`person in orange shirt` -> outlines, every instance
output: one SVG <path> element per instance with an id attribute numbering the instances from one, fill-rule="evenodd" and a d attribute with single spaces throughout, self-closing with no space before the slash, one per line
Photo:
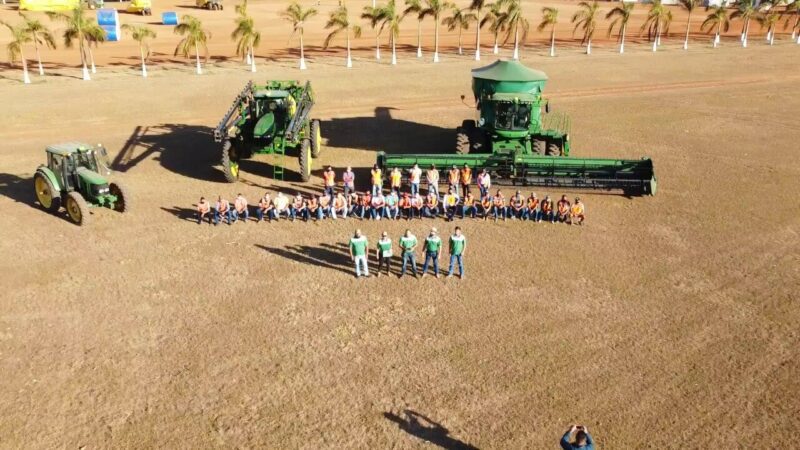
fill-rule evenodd
<path id="1" fill-rule="evenodd" d="M 532 192 L 530 196 L 527 200 L 527 206 L 525 218 L 531 220 L 535 222 L 541 222 L 541 217 L 542 215 L 540 206 L 540 202 L 536 194 Z"/>
<path id="2" fill-rule="evenodd" d="M 562 195 L 562 197 L 557 203 L 557 213 L 556 220 L 563 223 L 567 221 L 569 216 L 571 205 L 568 200 L 566 195 Z"/>
<path id="3" fill-rule="evenodd" d="M 402 173 L 399 168 L 395 167 L 390 173 L 390 182 L 391 190 L 399 195 L 401 187 L 402 177 Z"/>
<path id="4" fill-rule="evenodd" d="M 502 216 L 503 220 L 506 221 L 506 215 L 507 211 L 505 202 L 505 198 L 500 190 L 498 190 L 493 198 L 492 202 L 493 204 L 492 208 L 494 219 L 497 222 L 498 216 Z"/>
<path id="5" fill-rule="evenodd" d="M 555 222 L 555 217 L 553 209 L 553 202 L 551 198 L 547 195 L 543 201 L 542 199 L 541 206 L 541 210 L 543 218 L 553 223 Z"/>
<path id="6" fill-rule="evenodd" d="M 206 197 L 201 197 L 199 202 L 197 206 L 197 224 L 201 224 L 202 220 L 209 214 L 210 210 L 210 206 L 209 202 L 204 198 Z M 208 216 L 208 221 L 210 225 L 212 222 L 212 217 Z"/>
<path id="7" fill-rule="evenodd" d="M 456 165 L 452 165 L 452 167 L 448 173 L 448 182 L 449 188 L 455 195 L 459 195 L 459 191 L 460 173 Z"/>
<path id="8" fill-rule="evenodd" d="M 370 173 L 371 173 L 371 187 L 372 185 L 371 195 L 375 195 L 381 191 L 382 187 L 382 172 L 380 168 L 375 164 L 372 169 Z"/>
<path id="9" fill-rule="evenodd" d="M 461 195 L 464 196 L 469 192 L 469 187 L 471 183 L 472 179 L 472 171 L 466 162 L 460 172 L 460 180 L 462 191 Z"/>
<path id="10" fill-rule="evenodd" d="M 406 220 L 411 220 L 412 210 L 411 200 L 408 193 L 403 193 L 402 197 L 399 199 L 398 206 L 401 211 L 405 214 Z"/>
<path id="11" fill-rule="evenodd" d="M 419 194 L 419 188 L 421 179 L 422 171 L 416 162 L 409 171 L 409 179 L 411 191 L 412 196 Z"/>
<path id="12" fill-rule="evenodd" d="M 476 202 L 472 193 L 468 192 L 464 197 L 462 206 L 461 211 L 461 219 L 465 218 L 467 214 L 470 214 L 471 218 L 475 218 L 477 210 L 476 206 Z"/>
<path id="13" fill-rule="evenodd" d="M 480 202 L 481 209 L 484 221 L 488 219 L 492 209 L 492 198 L 488 193 L 484 196 L 483 196 Z"/>
<path id="14" fill-rule="evenodd" d="M 576 220 L 578 225 L 582 225 L 585 219 L 585 207 L 579 198 L 575 197 L 575 202 L 572 206 L 570 212 L 570 224 L 572 225 L 576 224 Z"/>
<path id="15" fill-rule="evenodd" d="M 437 196 L 433 193 L 429 192 L 425 200 L 425 204 L 423 212 L 425 217 L 434 218 L 439 215 L 439 209 L 438 205 L 439 201 Z"/>
<path id="16" fill-rule="evenodd" d="M 330 197 L 331 203 L 334 199 L 335 181 L 335 173 L 331 166 L 328 166 L 327 170 L 323 173 L 324 187 L 324 193 Z"/>
<path id="17" fill-rule="evenodd" d="M 274 216 L 274 208 L 273 203 L 271 197 L 269 193 L 265 193 L 264 197 L 259 201 L 257 212 L 258 221 L 261 222 L 262 220 L 263 222 L 265 215 L 270 223 Z"/>
<path id="18" fill-rule="evenodd" d="M 360 197 L 359 217 L 363 220 L 365 215 L 370 216 L 370 207 L 372 199 L 372 195 L 368 192 L 365 191 Z"/>

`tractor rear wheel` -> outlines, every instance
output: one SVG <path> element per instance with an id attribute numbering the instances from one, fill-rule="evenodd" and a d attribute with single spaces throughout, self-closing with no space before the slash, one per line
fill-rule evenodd
<path id="1" fill-rule="evenodd" d="M 117 200 L 114 204 L 114 211 L 125 213 L 126 212 L 130 212 L 131 207 L 130 202 L 131 200 L 129 192 L 125 184 L 121 183 L 118 181 L 110 183 L 109 190 L 111 194 L 117 197 Z"/>
<path id="2" fill-rule="evenodd" d="M 321 136 L 320 123 L 318 119 L 314 119 L 311 123 L 310 129 L 311 149 L 311 158 L 318 158 L 320 154 L 321 150 Z"/>
<path id="3" fill-rule="evenodd" d="M 547 145 L 547 150 L 546 155 L 551 156 L 562 156 L 562 151 L 561 146 L 556 143 L 552 142 Z"/>
<path id="4" fill-rule="evenodd" d="M 34 176 L 34 186 L 37 199 L 42 207 L 49 212 L 56 213 L 59 209 L 61 205 L 61 201 L 60 194 L 55 189 L 51 182 L 44 174 L 37 172 Z"/>
<path id="5" fill-rule="evenodd" d="M 470 151 L 470 139 L 467 131 L 462 128 L 458 128 L 457 134 L 456 145 L 456 154 L 468 154 Z"/>
<path id="6" fill-rule="evenodd" d="M 225 140 L 223 144 L 222 153 L 222 161 L 223 172 L 226 180 L 231 183 L 237 182 L 239 178 L 239 155 L 236 148 L 230 140 Z"/>
<path id="7" fill-rule="evenodd" d="M 309 139 L 303 139 L 301 144 L 298 158 L 299 162 L 301 181 L 306 182 L 310 180 L 311 174 L 311 165 L 312 161 L 311 152 L 311 143 Z"/>
<path id="8" fill-rule="evenodd" d="M 544 140 L 538 139 L 534 139 L 532 142 L 532 149 L 533 153 L 540 155 L 544 155 L 546 150 L 546 143 Z"/>
<path id="9" fill-rule="evenodd" d="M 66 208 L 68 215 L 72 221 L 78 225 L 82 226 L 88 223 L 90 214 L 88 205 L 83 197 L 76 191 L 72 191 L 67 194 L 66 203 Z"/>

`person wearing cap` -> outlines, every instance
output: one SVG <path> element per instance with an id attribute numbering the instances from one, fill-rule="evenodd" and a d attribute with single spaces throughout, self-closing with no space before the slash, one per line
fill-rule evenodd
<path id="1" fill-rule="evenodd" d="M 471 192 L 466 192 L 468 193 L 464 196 L 463 203 L 461 209 L 461 218 L 463 219 L 469 214 L 471 218 L 475 218 L 477 210 L 476 204 L 477 202 Z"/>
<path id="2" fill-rule="evenodd" d="M 350 193 L 355 192 L 355 184 L 354 186 L 355 175 L 352 170 L 351 166 L 347 166 L 346 171 L 343 173 L 342 178 L 344 193 L 345 196 L 348 196 Z"/>
<path id="3" fill-rule="evenodd" d="M 425 240 L 424 246 L 425 252 L 425 258 L 422 270 L 422 277 L 426 277 L 429 261 L 433 262 L 434 275 L 439 279 L 439 260 L 441 251 L 441 240 L 437 233 L 436 227 L 431 229 L 429 236 Z"/>
<path id="4" fill-rule="evenodd" d="M 541 213 L 544 220 L 549 221 L 554 224 L 555 218 L 553 207 L 553 201 L 548 194 L 541 202 Z"/>
<path id="5" fill-rule="evenodd" d="M 382 188 L 382 172 L 380 168 L 379 168 L 376 163 L 370 173 L 371 177 L 371 184 L 372 188 L 371 193 L 372 195 L 376 195 L 376 193 L 380 192 Z"/>
<path id="6" fill-rule="evenodd" d="M 399 198 L 397 192 L 392 191 L 387 195 L 385 197 L 384 217 L 394 220 L 397 220 L 399 217 Z"/>
<path id="7" fill-rule="evenodd" d="M 481 199 L 482 199 L 489 195 L 489 191 L 491 187 L 491 178 L 489 174 L 486 169 L 482 169 L 477 178 L 477 183 L 480 191 L 480 195 Z"/>
<path id="8" fill-rule="evenodd" d="M 502 194 L 501 190 L 498 190 L 492 200 L 492 208 L 494 219 L 497 222 L 498 216 L 502 217 L 505 222 L 506 218 L 506 212 L 507 212 L 504 195 Z"/>
<path id="9" fill-rule="evenodd" d="M 448 192 L 444 197 L 444 212 L 447 221 L 452 221 L 456 211 L 459 201 L 459 197 L 457 193 L 451 187 Z"/>
<path id="10" fill-rule="evenodd" d="M 392 255 L 392 242 L 386 231 L 383 231 L 381 235 L 381 239 L 378 241 L 375 254 L 378 261 L 377 275 L 379 278 L 381 274 L 381 270 L 385 265 L 385 272 L 387 276 L 390 274 L 390 266 Z"/>
<path id="11" fill-rule="evenodd" d="M 399 243 L 402 253 L 402 265 L 399 277 L 403 277 L 406 271 L 407 266 L 410 262 L 412 272 L 413 272 L 415 279 L 417 276 L 417 267 L 415 257 L 415 251 L 418 244 L 417 238 L 413 235 L 409 229 L 406 229 L 404 235 L 400 238 Z"/>
<path id="12" fill-rule="evenodd" d="M 396 193 L 399 195 L 401 187 L 402 179 L 402 173 L 399 168 L 395 167 L 390 173 L 390 183 L 391 191 Z"/>
<path id="13" fill-rule="evenodd" d="M 438 198 L 440 197 L 439 190 L 439 184 L 440 176 L 439 172 L 436 168 L 435 164 L 431 164 L 430 168 L 426 173 L 426 177 L 428 192 L 429 194 L 432 193 Z"/>
<path id="14" fill-rule="evenodd" d="M 466 162 L 460 172 L 461 195 L 464 196 L 469 192 L 469 187 L 472 181 L 472 171 Z"/>
<path id="15" fill-rule="evenodd" d="M 203 220 L 210 212 L 211 207 L 209 202 L 204 198 L 206 197 L 201 197 L 198 203 L 197 208 L 197 223 L 200 224 Z M 210 225 L 212 222 L 212 218 L 209 214 L 208 221 Z"/>
<path id="16" fill-rule="evenodd" d="M 229 201 L 226 199 L 224 199 L 220 196 L 218 196 L 218 200 L 216 203 L 214 213 L 214 225 L 217 225 L 221 219 L 223 215 L 225 216 L 229 225 L 231 225 L 231 209 Z"/>
<path id="17" fill-rule="evenodd" d="M 521 191 L 517 190 L 514 196 L 510 199 L 509 204 L 508 211 L 508 215 L 515 219 L 523 219 L 526 212 L 525 204 L 525 200 L 521 193 Z"/>
<path id="18" fill-rule="evenodd" d="M 433 193 L 429 192 L 425 199 L 425 205 L 423 211 L 425 217 L 434 218 L 439 214 L 439 205 L 438 207 L 439 200 L 437 196 Z"/>
<path id="19" fill-rule="evenodd" d="M 456 165 L 452 165 L 452 167 L 448 173 L 448 183 L 449 189 L 456 194 L 459 194 L 459 189 L 460 173 Z"/>
<path id="20" fill-rule="evenodd" d="M 571 205 L 566 195 L 562 195 L 561 199 L 557 203 L 557 212 L 556 221 L 564 223 L 568 221 Z"/>
<path id="21" fill-rule="evenodd" d="M 328 166 L 323 174 L 324 186 L 324 192 L 329 198 L 332 203 L 334 199 L 335 177 L 335 173 L 332 166 Z"/>
<path id="22" fill-rule="evenodd" d="M 411 190 L 411 195 L 413 196 L 419 194 L 419 189 L 421 177 L 422 172 L 418 165 L 416 162 L 409 171 L 409 179 Z"/>
<path id="23" fill-rule="evenodd" d="M 258 222 L 263 221 L 265 216 L 267 217 L 267 220 L 271 222 L 274 217 L 274 208 L 273 203 L 271 197 L 269 193 L 265 193 L 264 197 L 260 200 L 258 205 L 257 214 Z"/>
<path id="24" fill-rule="evenodd" d="M 526 220 L 527 218 L 535 222 L 541 222 L 541 213 L 540 202 L 535 192 L 532 192 L 530 196 L 527 200 Z"/>
<path id="25" fill-rule="evenodd" d="M 562 450 L 594 450 L 593 440 L 586 427 L 582 425 L 572 425 L 561 438 L 560 443 Z"/>
<path id="26" fill-rule="evenodd" d="M 457 262 L 459 269 L 459 278 L 463 279 L 465 275 L 463 261 L 463 257 L 465 253 L 466 243 L 465 237 L 462 233 L 461 228 L 457 226 L 455 229 L 454 234 L 450 236 L 449 243 L 450 261 L 449 266 L 448 277 L 452 277 L 455 263 Z"/>
<path id="27" fill-rule="evenodd" d="M 402 211 L 406 218 L 406 220 L 411 220 L 412 210 L 411 200 L 408 193 L 403 193 L 402 197 L 399 200 L 398 204 L 398 208 Z"/>
<path id="28" fill-rule="evenodd" d="M 368 241 L 366 237 L 362 235 L 361 230 L 357 229 L 353 237 L 351 238 L 349 247 L 351 260 L 355 263 L 356 276 L 357 278 L 362 276 L 362 267 L 363 269 L 363 276 L 369 277 L 367 255 Z"/>
<path id="29" fill-rule="evenodd" d="M 575 202 L 572 206 L 570 212 L 570 224 L 572 225 L 576 224 L 576 220 L 578 225 L 582 225 L 585 219 L 585 207 L 580 198 L 576 197 Z"/>

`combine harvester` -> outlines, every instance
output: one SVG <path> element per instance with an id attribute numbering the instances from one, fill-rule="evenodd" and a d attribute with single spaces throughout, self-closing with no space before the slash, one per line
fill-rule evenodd
<path id="1" fill-rule="evenodd" d="M 379 152 L 377 164 L 385 171 L 395 168 L 406 170 L 417 164 L 424 169 L 433 164 L 442 169 L 455 165 L 460 168 L 466 164 L 476 170 L 487 169 L 495 184 L 509 183 L 520 186 L 536 186 L 583 189 L 621 190 L 628 194 L 655 195 L 657 185 L 652 161 L 648 158 L 630 160 L 570 157 L 569 127 L 570 121 L 567 115 L 550 113 L 548 101 L 541 96 L 547 78 L 546 73 L 528 68 L 516 61 L 497 61 L 491 65 L 473 70 L 473 91 L 479 114 L 478 120 L 465 120 L 457 130 L 455 154 L 413 154 L 393 155 Z"/>
<path id="2" fill-rule="evenodd" d="M 273 168 L 273 178 L 283 181 L 285 150 L 289 148 L 298 150 L 301 181 L 309 181 L 311 174 L 312 158 L 318 158 L 321 148 L 321 137 L 319 120 L 308 119 L 314 103 L 312 87 L 308 81 L 304 87 L 295 81 L 270 81 L 263 85 L 254 85 L 252 81 L 247 84 L 214 130 L 214 140 L 222 145 L 222 165 L 226 180 L 235 183 L 239 178 L 239 164 L 242 159 L 250 158 L 254 154 L 275 154 L 280 156 Z"/>

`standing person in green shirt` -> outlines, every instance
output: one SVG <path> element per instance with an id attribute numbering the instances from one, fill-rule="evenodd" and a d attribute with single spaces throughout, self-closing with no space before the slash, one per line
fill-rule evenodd
<path id="1" fill-rule="evenodd" d="M 437 279 L 439 276 L 439 261 L 442 243 L 440 238 L 437 233 L 437 229 L 433 227 L 430 232 L 429 236 L 425 240 L 424 246 L 425 252 L 425 258 L 422 271 L 422 277 L 426 277 L 429 261 L 433 262 L 434 273 Z"/>
<path id="2" fill-rule="evenodd" d="M 452 277 L 453 274 L 454 264 L 457 261 L 459 269 L 459 276 L 462 280 L 465 276 L 463 264 L 463 258 L 466 246 L 466 241 L 465 237 L 462 233 L 461 228 L 457 226 L 455 229 L 455 233 L 450 237 L 449 244 L 450 260 L 448 277 Z"/>
<path id="3" fill-rule="evenodd" d="M 388 276 L 390 272 L 390 264 L 392 256 L 392 242 L 386 231 L 383 231 L 380 239 L 377 244 L 376 251 L 376 257 L 378 261 L 377 275 L 379 278 L 381 274 L 380 271 L 384 264 L 386 267 L 386 275 Z"/>
<path id="4" fill-rule="evenodd" d="M 400 238 L 399 243 L 402 253 L 402 268 L 399 277 L 402 277 L 405 273 L 407 265 L 410 261 L 411 265 L 411 268 L 415 278 L 417 277 L 417 268 L 415 258 L 415 250 L 418 244 L 417 239 L 411 232 L 411 231 L 407 229 L 404 235 Z"/>
<path id="5" fill-rule="evenodd" d="M 361 230 L 357 229 L 354 235 L 350 240 L 350 245 L 349 247 L 351 260 L 355 263 L 356 277 L 358 278 L 362 276 L 361 266 L 363 269 L 363 276 L 369 277 L 367 255 L 368 241 L 366 237 L 362 235 Z"/>

